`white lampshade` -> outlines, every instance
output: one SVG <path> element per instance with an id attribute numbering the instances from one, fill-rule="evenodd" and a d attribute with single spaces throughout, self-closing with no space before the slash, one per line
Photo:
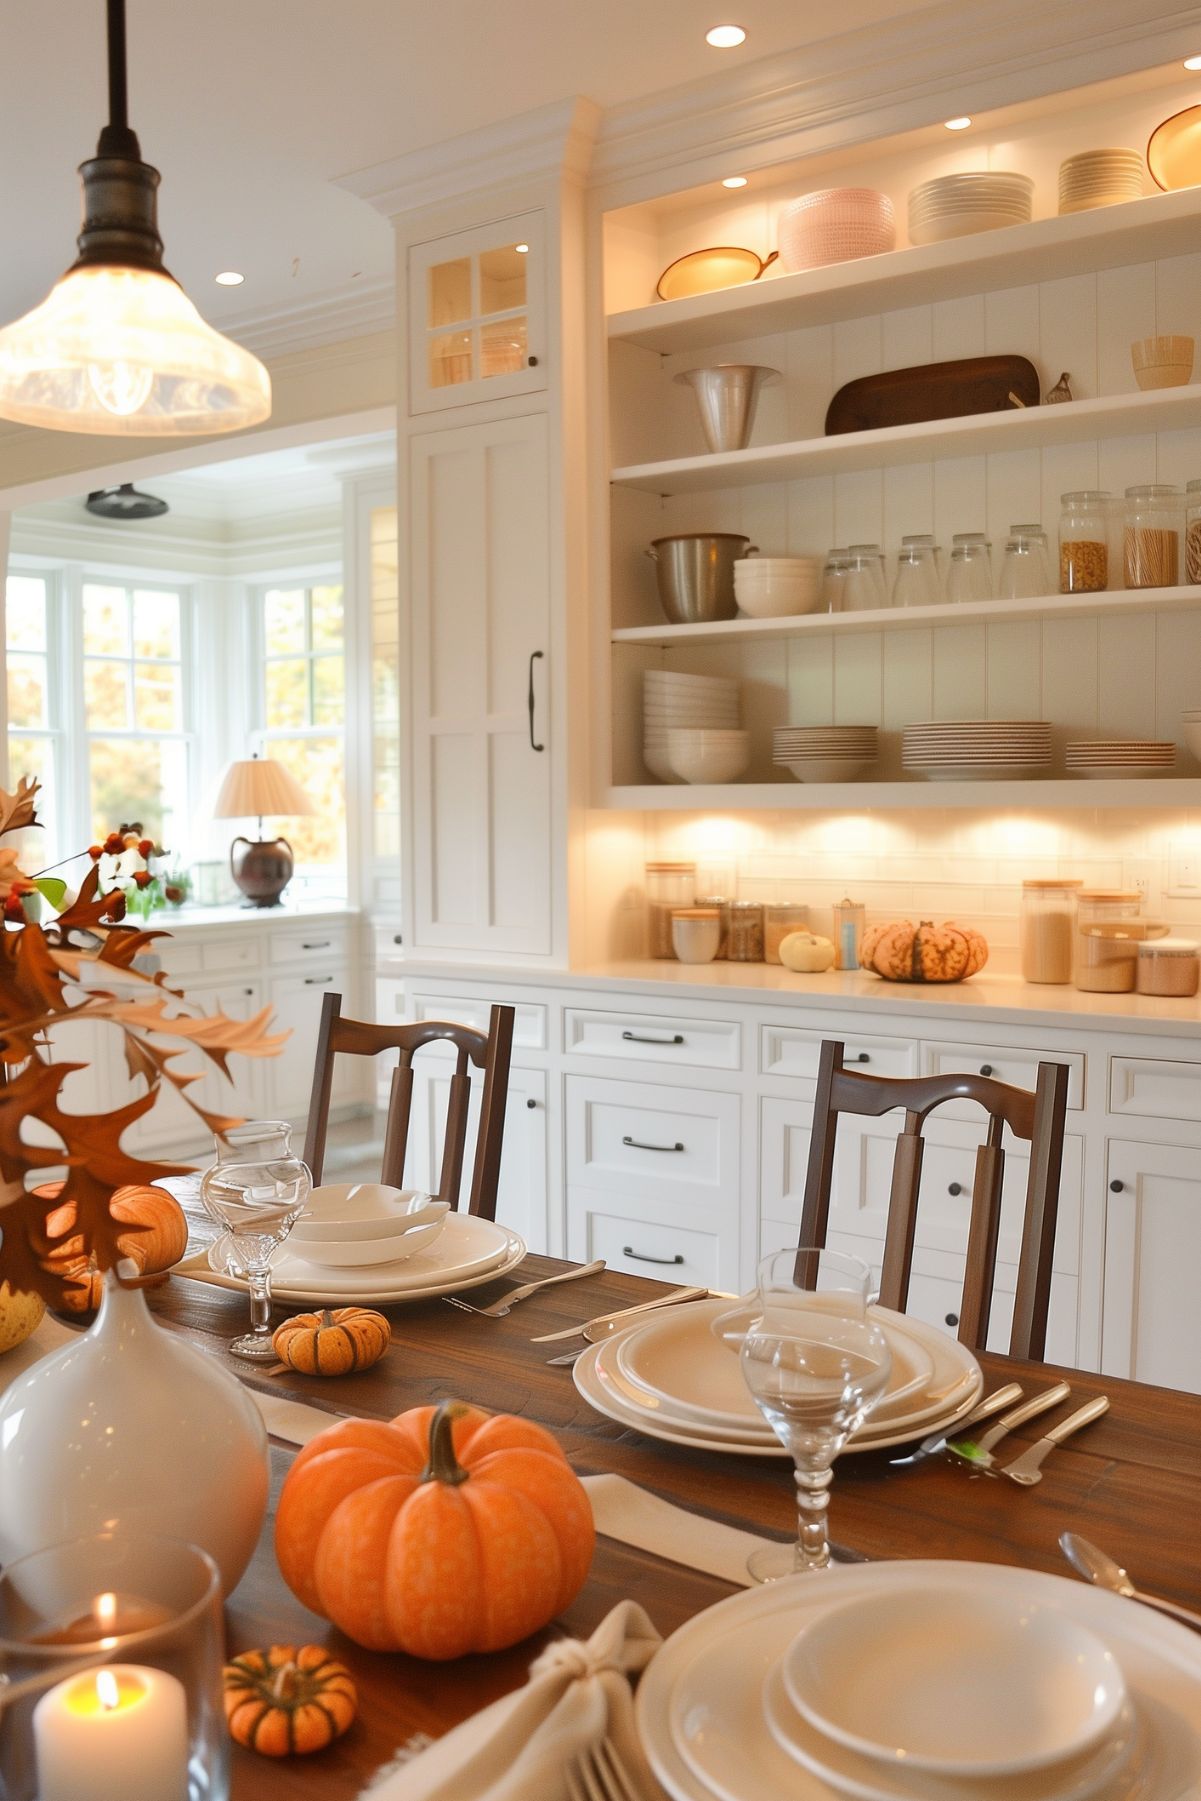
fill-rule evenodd
<path id="1" fill-rule="evenodd" d="M 167 271 L 109 265 L 72 267 L 56 284 L 44 302 L 0 332 L 0 417 L 35 426 L 81 432 L 146 436 L 199 434 L 245 428 L 270 417 L 271 389 L 268 372 L 254 356 L 209 326 Z"/>
<path id="2" fill-rule="evenodd" d="M 239 818 L 269 816 L 312 816 L 318 810 L 304 790 L 283 765 L 269 758 L 255 758 L 233 762 L 225 772 L 212 812 L 213 818 Z"/>

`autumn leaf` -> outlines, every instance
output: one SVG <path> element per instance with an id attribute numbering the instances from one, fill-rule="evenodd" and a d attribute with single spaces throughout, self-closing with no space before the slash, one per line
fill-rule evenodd
<path id="1" fill-rule="evenodd" d="M 0 835 L 38 824 L 35 808 L 36 797 L 40 790 L 40 785 L 36 779 L 23 776 L 19 780 L 16 792 L 11 794 L 0 787 Z"/>

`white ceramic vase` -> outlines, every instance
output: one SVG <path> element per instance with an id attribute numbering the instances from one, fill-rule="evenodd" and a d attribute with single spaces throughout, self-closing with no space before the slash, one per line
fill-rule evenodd
<path id="1" fill-rule="evenodd" d="M 97 1530 L 132 1526 L 197 1544 L 214 1558 L 228 1595 L 251 1559 L 266 1512 L 269 1479 L 266 1431 L 254 1401 L 231 1373 L 154 1322 L 141 1288 L 123 1288 L 110 1273 L 97 1320 L 77 1342 L 43 1359 L 10 1384 L 0 1401 L 0 1566 L 27 1553 Z"/>

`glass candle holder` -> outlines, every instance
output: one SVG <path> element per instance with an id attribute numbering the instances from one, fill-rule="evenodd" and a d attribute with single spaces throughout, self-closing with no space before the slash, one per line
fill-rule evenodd
<path id="1" fill-rule="evenodd" d="M 191 1544 L 139 1531 L 119 1530 L 67 1541 L 16 1560 L 0 1576 L 0 1792 L 7 1801 L 208 1801 L 228 1801 L 229 1746 L 222 1701 L 223 1627 L 219 1571 L 207 1554 Z"/>

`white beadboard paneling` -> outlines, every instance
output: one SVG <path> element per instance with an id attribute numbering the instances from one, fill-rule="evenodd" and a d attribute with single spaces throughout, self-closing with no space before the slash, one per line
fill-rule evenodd
<path id="1" fill-rule="evenodd" d="M 1040 349 L 1040 324 L 1039 287 L 1033 285 L 984 295 L 984 353 L 992 355 L 1005 354 L 1024 354 L 1037 363 Z"/>
<path id="2" fill-rule="evenodd" d="M 1156 311 L 1156 266 L 1151 262 L 1102 271 L 1097 275 L 1097 336 L 1099 392 L 1110 394 L 1137 391 L 1130 351 L 1131 342 L 1154 335 Z"/>
<path id="3" fill-rule="evenodd" d="M 1086 618 L 1045 621 L 1042 628 L 1042 693 L 1045 718 L 1054 724 L 1053 738 L 1061 744 L 1065 737 L 1085 737 L 1098 735 L 1098 619 Z"/>
<path id="4" fill-rule="evenodd" d="M 1188 613 L 1155 615 L 1156 697 L 1155 737 L 1175 740 L 1178 745 L 1178 767 L 1195 773 L 1198 761 L 1183 745 L 1181 713 L 1201 707 L 1201 610 Z"/>
<path id="5" fill-rule="evenodd" d="M 834 479 L 834 519 L 835 541 L 840 547 L 856 542 L 879 542 L 883 527 L 883 470 L 867 470 L 836 475 Z"/>
<path id="6" fill-rule="evenodd" d="M 876 316 L 841 321 L 833 327 L 833 375 L 836 388 L 864 376 L 880 372 L 884 367 L 881 316 Z"/>
<path id="7" fill-rule="evenodd" d="M 934 303 L 932 310 L 934 357 L 950 360 L 986 354 L 988 348 L 986 336 L 985 299 L 984 295 L 974 295 Z"/>
<path id="8" fill-rule="evenodd" d="M 1190 480 L 1201 478 L 1201 430 L 1195 429 L 1157 434 L 1156 480 L 1176 485 L 1184 489 Z"/>
<path id="9" fill-rule="evenodd" d="M 999 622 L 987 627 L 988 717 L 1003 719 L 1043 719 L 1041 688 L 1040 626 L 1036 621 Z"/>
<path id="10" fill-rule="evenodd" d="M 882 354 L 885 368 L 894 369 L 926 364 L 936 359 L 943 360 L 951 355 L 935 338 L 933 326 L 933 307 L 927 305 L 901 310 L 883 315 Z"/>
<path id="11" fill-rule="evenodd" d="M 934 528 L 936 540 L 949 553 L 953 536 L 957 532 L 987 529 L 987 459 L 983 457 L 965 457 L 940 461 L 933 465 L 935 505 Z"/>
<path id="12" fill-rule="evenodd" d="M 910 534 L 931 532 L 935 529 L 934 512 L 934 466 L 929 464 L 891 467 L 883 471 L 883 516 L 881 545 L 890 553 L 898 551 L 902 537 Z M 887 571 L 890 583 L 896 572 L 895 554 L 889 555 Z"/>
<path id="13" fill-rule="evenodd" d="M 741 686 L 742 724 L 751 733 L 751 761 L 744 779 L 756 782 L 774 780 L 777 773 L 772 762 L 772 734 L 775 729 L 789 724 L 789 696 L 785 666 L 779 655 L 778 646 L 752 640 L 741 647 L 738 672 Z"/>
<path id="14" fill-rule="evenodd" d="M 908 630 L 889 636 L 882 670 L 884 749 L 889 754 L 886 773 L 891 776 L 900 770 L 899 738 L 904 725 L 933 718 L 933 632 L 921 630 Z"/>
<path id="15" fill-rule="evenodd" d="M 1153 620 L 1140 615 L 1122 615 L 1098 620 L 1098 719 L 1100 736 L 1154 737 L 1156 710 L 1155 700 L 1156 652 Z"/>
<path id="16" fill-rule="evenodd" d="M 804 328 L 788 336 L 783 389 L 787 405 L 788 431 L 782 436 L 794 441 L 823 434 L 826 409 L 839 380 L 835 372 L 833 326 L 823 325 Z"/>
<path id="17" fill-rule="evenodd" d="M 1154 482 L 1156 478 L 1156 437 L 1152 434 L 1115 438 L 1098 444 L 1098 466 L 1099 486 L 1120 500 L 1129 486 Z M 1111 586 L 1120 586 L 1120 582 L 1111 580 Z"/>
<path id="18" fill-rule="evenodd" d="M 987 717 L 987 628 L 982 624 L 949 627 L 934 633 L 933 684 L 933 704 L 931 717 L 935 719 L 978 719 Z"/>
<path id="19" fill-rule="evenodd" d="M 872 724 L 880 722 L 882 708 L 882 679 L 883 633 L 863 633 L 834 640 L 834 721 L 838 724 Z"/>
<path id="20" fill-rule="evenodd" d="M 765 556 L 789 555 L 789 485 L 780 483 L 742 489 L 743 504 L 740 510 L 740 530 L 747 534 L 752 544 Z"/>
<path id="21" fill-rule="evenodd" d="M 1090 398 L 1099 395 L 1096 316 L 1096 275 L 1085 274 L 1042 284 L 1039 289 L 1039 356 L 1044 374 L 1044 390 L 1049 389 L 1063 371 L 1069 372 L 1074 399 Z"/>
<path id="22" fill-rule="evenodd" d="M 789 484 L 787 532 L 790 554 L 823 556 L 835 544 L 834 529 L 834 479 L 831 475 L 807 479 Z"/>
<path id="23" fill-rule="evenodd" d="M 793 641 L 788 645 L 787 664 L 789 703 L 789 723 L 800 725 L 821 725 L 833 723 L 834 691 L 833 637 L 822 636 L 806 642 Z"/>
<path id="24" fill-rule="evenodd" d="M 1098 476 L 1098 450 L 1095 441 L 1070 445 L 1050 447 L 1042 452 L 1042 500 L 1041 517 L 1051 540 L 1056 542 L 1062 495 L 1067 492 L 1085 489 L 1096 489 L 1101 485 Z"/>
<path id="25" fill-rule="evenodd" d="M 1048 521 L 1043 510 L 1041 469 L 1038 461 L 1021 452 L 994 454 L 987 459 L 987 530 L 995 548 L 994 567 L 999 571 L 1001 554 L 1011 526 L 1016 523 L 1044 523 L 1050 538 L 1054 533 L 1055 515 Z"/>

